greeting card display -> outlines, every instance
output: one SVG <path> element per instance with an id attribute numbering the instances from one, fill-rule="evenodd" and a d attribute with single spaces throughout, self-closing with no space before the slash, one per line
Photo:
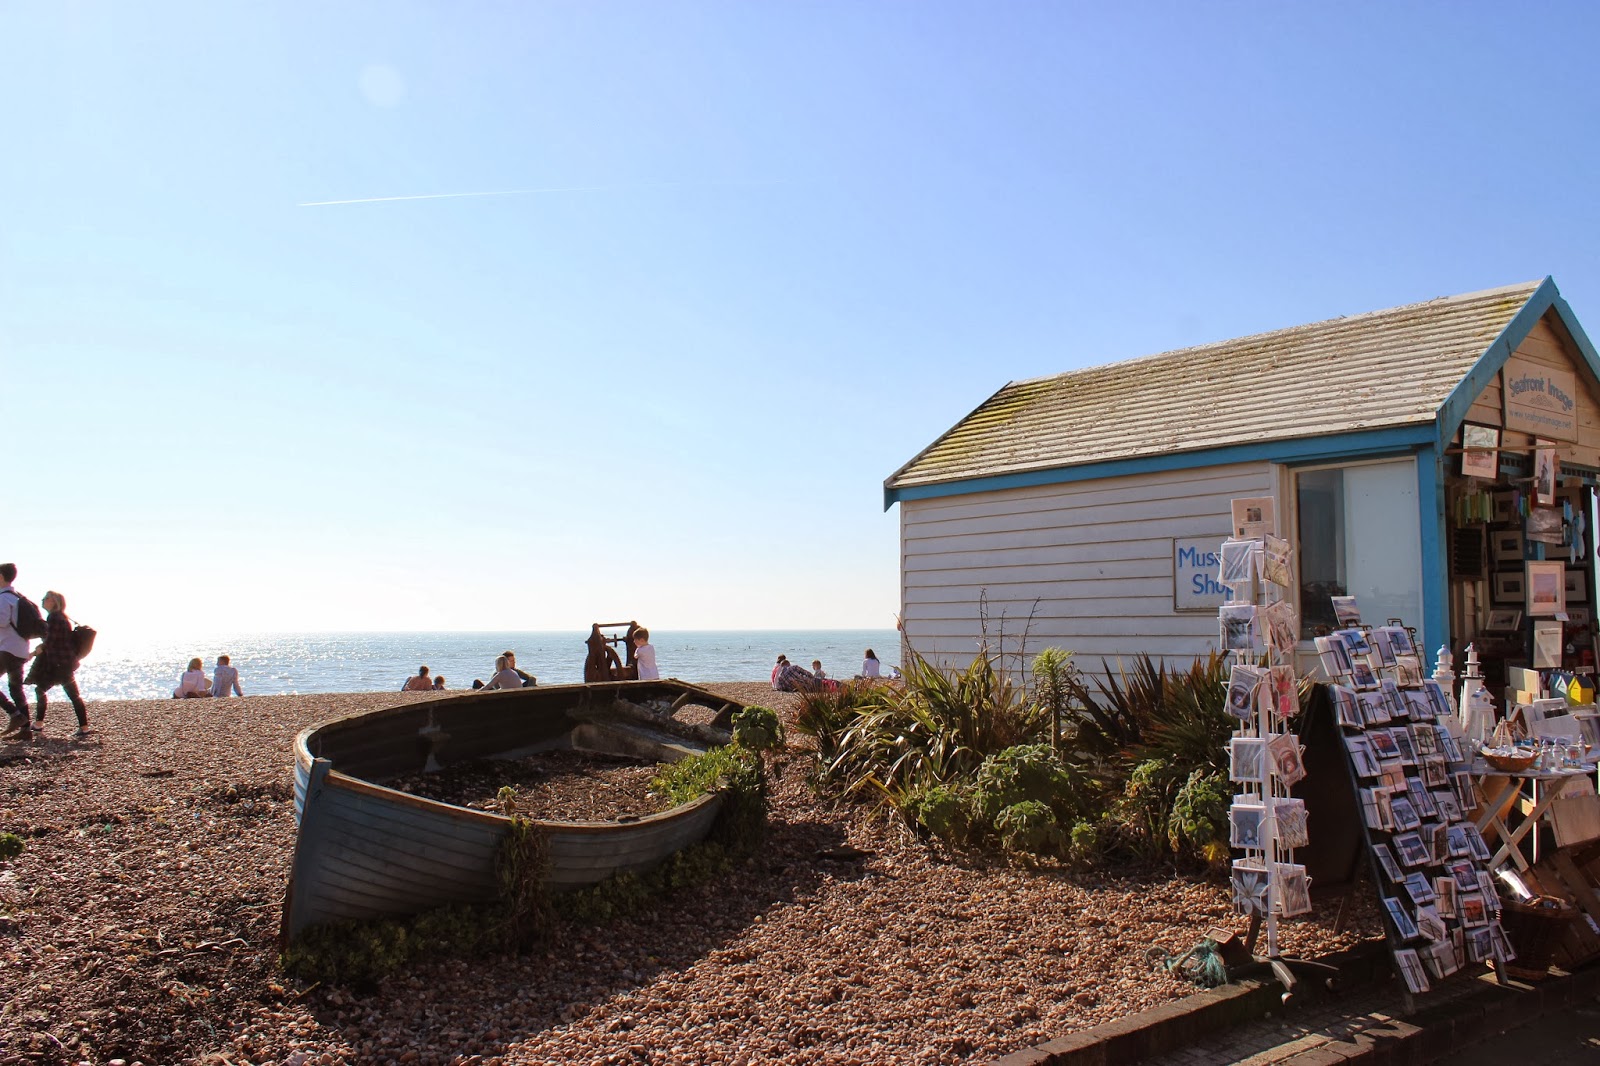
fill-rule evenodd
<path id="1" fill-rule="evenodd" d="M 1462 762 L 1462 750 L 1446 724 L 1454 721 L 1450 704 L 1437 681 L 1422 677 L 1416 639 L 1402 624 L 1365 628 L 1351 620 L 1360 617 L 1352 598 L 1339 597 L 1334 612 L 1345 627 L 1317 641 L 1320 663 L 1331 684 L 1329 694 L 1355 788 L 1375 881 L 1379 884 L 1395 968 L 1410 993 L 1418 995 L 1472 963 L 1509 958 L 1496 909 L 1500 900 L 1483 866 L 1491 854 L 1469 813 L 1477 807 L 1470 776 Z M 1266 755 L 1276 774 L 1279 764 L 1271 741 Z"/>

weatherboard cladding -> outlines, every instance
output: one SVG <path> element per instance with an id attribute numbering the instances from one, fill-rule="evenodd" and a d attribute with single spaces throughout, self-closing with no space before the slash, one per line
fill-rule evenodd
<path id="1" fill-rule="evenodd" d="M 1230 446 L 1431 423 L 1450 394 L 1540 285 L 1538 281 L 1326 321 L 1007 385 L 887 480 L 888 490 L 1013 473 Z"/>

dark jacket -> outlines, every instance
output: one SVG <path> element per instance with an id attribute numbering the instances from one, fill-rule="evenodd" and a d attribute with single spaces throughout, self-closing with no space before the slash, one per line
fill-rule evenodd
<path id="1" fill-rule="evenodd" d="M 72 679 L 78 664 L 72 621 L 63 612 L 57 611 L 49 614 L 46 619 L 46 635 L 32 663 L 25 684 L 48 688 Z"/>

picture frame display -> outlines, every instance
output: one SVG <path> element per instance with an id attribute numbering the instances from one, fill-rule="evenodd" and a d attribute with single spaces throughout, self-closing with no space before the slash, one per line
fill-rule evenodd
<path id="1" fill-rule="evenodd" d="M 1565 565 L 1559 561 L 1530 561 L 1525 564 L 1526 570 L 1526 612 L 1533 617 L 1550 617 L 1565 611 Z"/>
<path id="2" fill-rule="evenodd" d="M 1492 601 L 1496 604 L 1510 604 L 1523 605 L 1526 600 L 1526 591 L 1525 574 L 1520 571 L 1497 571 L 1494 575 L 1492 594 Z"/>
<path id="3" fill-rule="evenodd" d="M 1499 431 L 1497 427 L 1469 424 L 1464 424 L 1462 430 L 1462 442 L 1463 450 L 1461 470 L 1463 476 L 1494 480 L 1498 473 L 1498 461 Z"/>
<path id="4" fill-rule="evenodd" d="M 1487 613 L 1484 629 L 1485 633 L 1507 633 L 1516 631 L 1521 626 L 1522 616 L 1522 610 L 1514 608 L 1491 608 Z"/>
<path id="5" fill-rule="evenodd" d="M 1575 568 L 1566 568 L 1565 573 L 1565 587 L 1564 600 L 1565 604 L 1584 603 L 1588 602 L 1588 579 L 1586 570 Z"/>
<path id="6" fill-rule="evenodd" d="M 1496 530 L 1491 535 L 1491 558 L 1497 564 L 1511 564 L 1524 562 L 1525 556 L 1525 543 L 1522 531 L 1517 529 L 1514 530 Z"/>

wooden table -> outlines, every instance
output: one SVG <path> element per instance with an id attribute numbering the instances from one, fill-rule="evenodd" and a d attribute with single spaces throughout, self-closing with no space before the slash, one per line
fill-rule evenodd
<path id="1" fill-rule="evenodd" d="M 1538 825 L 1556 799 L 1561 798 L 1572 784 L 1593 774 L 1593 769 L 1558 772 L 1532 771 L 1508 772 L 1486 767 L 1475 767 L 1472 771 L 1475 783 L 1485 802 L 1475 823 L 1486 842 L 1493 846 L 1497 840 L 1501 842 L 1488 864 L 1490 871 L 1501 869 L 1509 860 L 1520 870 L 1526 870 L 1532 865 L 1522 851 L 1521 843 Z M 1531 783 L 1533 806 L 1515 830 L 1507 827 L 1501 811 Z"/>

